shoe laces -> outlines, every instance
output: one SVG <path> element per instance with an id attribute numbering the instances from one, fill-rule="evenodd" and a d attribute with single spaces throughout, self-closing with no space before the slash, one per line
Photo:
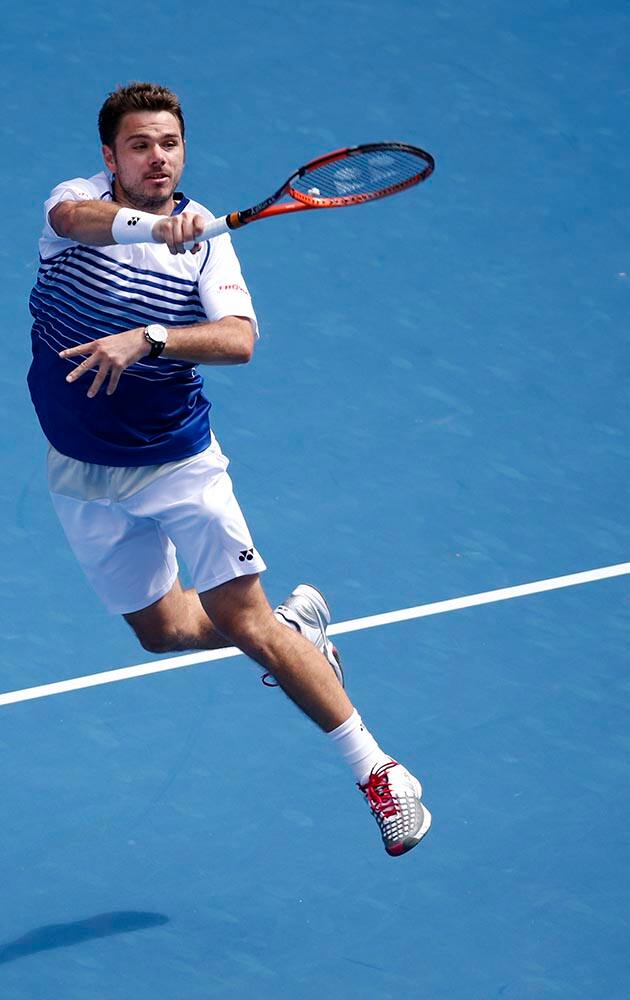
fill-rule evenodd
<path id="1" fill-rule="evenodd" d="M 400 807 L 396 798 L 393 794 L 389 782 L 388 773 L 393 767 L 397 766 L 397 762 L 392 760 L 371 772 L 367 782 L 363 785 L 359 784 L 359 788 L 366 796 L 372 811 L 385 819 L 389 819 L 400 811 Z"/>

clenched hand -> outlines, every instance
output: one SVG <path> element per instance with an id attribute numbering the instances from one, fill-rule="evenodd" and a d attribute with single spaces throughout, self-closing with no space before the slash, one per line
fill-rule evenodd
<path id="1" fill-rule="evenodd" d="M 189 212 L 182 212 L 181 214 L 160 219 L 153 228 L 153 236 L 156 241 L 167 245 L 171 254 L 186 253 L 185 243 L 195 243 L 190 252 L 195 253 L 201 249 L 201 244 L 195 242 L 196 238 L 205 230 L 206 220 L 201 214 Z"/>

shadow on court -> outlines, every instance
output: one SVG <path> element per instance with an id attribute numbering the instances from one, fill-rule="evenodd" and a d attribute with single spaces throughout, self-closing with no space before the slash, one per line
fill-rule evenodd
<path id="1" fill-rule="evenodd" d="M 71 946 L 96 939 L 162 925 L 168 922 L 169 918 L 161 914 L 138 911 L 118 911 L 91 916 L 82 920 L 65 923 L 48 925 L 34 929 L 14 941 L 0 945 L 0 965 L 44 951 Z"/>

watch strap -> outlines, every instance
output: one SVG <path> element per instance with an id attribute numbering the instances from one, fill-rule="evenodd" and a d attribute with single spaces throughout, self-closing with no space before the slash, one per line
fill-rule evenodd
<path id="1" fill-rule="evenodd" d="M 151 360 L 152 359 L 159 357 L 163 351 L 165 346 L 164 342 L 149 341 L 150 347 L 150 352 L 148 356 Z"/>

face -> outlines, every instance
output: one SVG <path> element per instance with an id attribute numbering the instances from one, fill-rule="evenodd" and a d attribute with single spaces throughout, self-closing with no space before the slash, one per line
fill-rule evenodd
<path id="1" fill-rule="evenodd" d="M 106 166 L 115 176 L 115 191 L 116 201 L 129 207 L 145 210 L 164 210 L 172 208 L 172 197 L 182 174 L 185 156 L 185 148 L 178 119 L 168 111 L 128 112 L 122 117 L 113 147 L 103 146 L 103 154 Z"/>

